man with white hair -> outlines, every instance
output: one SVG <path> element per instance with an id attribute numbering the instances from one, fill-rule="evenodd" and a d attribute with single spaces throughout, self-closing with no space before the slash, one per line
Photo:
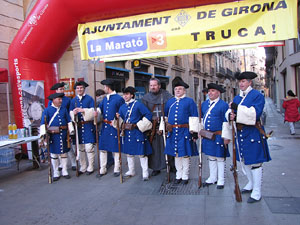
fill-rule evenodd
<path id="1" fill-rule="evenodd" d="M 64 89 L 65 84 L 64 82 L 60 82 L 53 85 L 50 89 L 51 90 L 55 90 L 56 93 L 64 93 L 65 87 Z M 71 163 L 72 169 L 74 172 L 76 169 L 76 161 L 74 151 L 71 147 L 71 149 L 68 153 L 68 157 Z M 61 107 L 65 107 L 69 113 L 70 104 L 71 100 L 69 97 L 63 96 L 62 98 L 62 102 Z M 52 101 L 51 99 L 48 103 L 48 107 L 52 105 Z M 59 165 L 59 170 L 61 171 L 62 169 L 61 162 Z"/>
<path id="2" fill-rule="evenodd" d="M 262 169 L 263 163 L 271 160 L 271 159 L 267 142 L 267 136 L 263 127 L 260 122 L 260 118 L 262 114 L 265 102 L 264 96 L 258 91 L 251 87 L 253 81 L 251 80 L 258 76 L 253 72 L 247 72 L 247 71 L 240 74 L 236 74 L 236 77 L 239 81 L 240 94 L 234 97 L 233 101 L 229 104 L 231 109 L 227 113 L 226 118 L 228 118 L 232 121 L 236 121 L 236 126 L 237 130 L 236 135 L 236 146 L 236 154 L 237 160 L 241 162 L 242 169 L 245 171 L 248 181 L 247 185 L 241 191 L 242 194 L 251 193 L 247 203 L 254 203 L 261 200 Z M 230 127 L 224 125 L 223 128 L 225 132 L 221 135 L 225 137 L 226 133 L 231 134 Z"/>
<path id="3" fill-rule="evenodd" d="M 68 146 L 67 134 L 69 129 L 70 134 L 74 134 L 74 129 L 70 118 L 69 113 L 66 107 L 62 107 L 62 99 L 65 93 L 54 93 L 47 98 L 52 101 L 51 105 L 46 108 L 43 113 L 41 121 L 40 134 L 41 136 L 46 135 L 46 131 L 50 137 L 49 140 L 49 146 L 50 152 L 51 162 L 53 169 L 53 181 L 57 181 L 60 177 L 59 164 L 59 158 L 62 166 L 62 176 L 67 179 L 70 179 L 70 175 L 68 174 L 67 167 L 67 153 L 71 150 Z M 47 124 L 47 127 L 44 125 Z"/>

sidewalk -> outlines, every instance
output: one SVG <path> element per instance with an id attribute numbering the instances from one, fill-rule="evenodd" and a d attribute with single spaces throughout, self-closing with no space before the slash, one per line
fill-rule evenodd
<path id="1" fill-rule="evenodd" d="M 300 131 L 300 123 L 296 124 L 296 135 L 290 136 L 288 125 L 283 123 L 283 117 L 277 111 L 269 97 L 266 101 L 266 110 L 267 114 L 266 131 L 274 130 L 273 136 L 268 139 L 272 161 L 263 165 L 263 176 L 262 200 L 254 204 L 247 204 L 248 194 L 243 196 L 243 203 L 237 203 L 233 194 L 234 182 L 232 173 L 229 169 L 232 159 L 227 159 L 225 188 L 221 190 L 216 189 L 216 185 L 198 189 L 197 184 L 198 175 L 197 162 L 198 158 L 194 157 L 191 162 L 191 179 L 188 185 L 165 184 L 166 172 L 162 171 L 160 175 L 153 177 L 147 182 L 143 182 L 141 176 L 141 170 L 138 157 L 136 160 L 136 176 L 127 180 L 120 184 L 120 179 L 113 177 L 113 168 L 109 169 L 108 174 L 100 179 L 95 178 L 96 173 L 89 176 L 83 175 L 77 178 L 74 172 L 70 170 L 71 180 L 62 179 L 52 184 L 48 184 L 47 175 L 48 171 L 46 165 L 37 170 L 30 169 L 32 163 L 23 161 L 20 173 L 15 168 L 0 170 L 0 222 L 5 225 L 26 224 L 64 224 L 68 225 L 72 224 L 129 225 L 214 225 L 283 225 L 288 224 L 295 225 L 300 224 Z M 208 177 L 208 164 L 205 156 L 203 159 L 203 180 Z M 241 189 L 246 183 L 246 178 L 239 169 L 238 177 Z M 123 155 L 123 173 L 127 171 L 126 159 Z"/>

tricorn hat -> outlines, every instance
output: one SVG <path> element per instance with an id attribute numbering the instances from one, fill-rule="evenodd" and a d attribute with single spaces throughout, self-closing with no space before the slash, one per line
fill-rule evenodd
<path id="1" fill-rule="evenodd" d="M 53 85 L 50 89 L 51 90 L 57 90 L 59 88 L 64 87 L 65 83 L 63 82 L 59 83 L 57 83 Z"/>
<path id="2" fill-rule="evenodd" d="M 55 93 L 48 96 L 49 101 L 50 100 L 52 100 L 56 98 L 62 98 L 64 95 L 64 93 Z"/>
<path id="3" fill-rule="evenodd" d="M 178 76 L 174 78 L 172 82 L 173 88 L 177 87 L 178 86 L 182 86 L 187 89 L 188 87 L 189 89 L 189 85 L 184 82 L 181 77 Z"/>
<path id="4" fill-rule="evenodd" d="M 235 78 L 238 80 L 246 79 L 250 80 L 249 79 L 251 80 L 257 77 L 257 74 L 253 72 L 245 71 L 246 72 L 238 73 L 240 72 L 235 73 Z"/>
<path id="5" fill-rule="evenodd" d="M 208 86 L 208 91 L 210 89 L 214 89 L 220 91 L 222 93 L 226 92 L 225 91 L 223 87 L 217 84 L 213 83 L 209 83 Z"/>
<path id="6" fill-rule="evenodd" d="M 89 85 L 84 81 L 77 81 L 74 86 L 74 88 L 75 90 L 77 86 L 81 86 L 88 87 Z"/>
<path id="7" fill-rule="evenodd" d="M 129 86 L 125 88 L 124 88 L 122 92 L 125 93 L 129 93 L 133 95 L 135 95 L 133 94 L 137 91 L 136 90 L 134 87 L 130 86 Z"/>
<path id="8" fill-rule="evenodd" d="M 105 79 L 106 80 L 102 80 L 100 83 L 103 85 L 114 85 L 114 80 L 110 79 Z"/>

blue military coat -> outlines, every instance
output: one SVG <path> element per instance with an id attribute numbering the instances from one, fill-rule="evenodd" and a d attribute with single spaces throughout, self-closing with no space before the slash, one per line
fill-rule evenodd
<path id="1" fill-rule="evenodd" d="M 237 149 L 236 153 L 237 157 L 237 160 L 240 160 L 239 151 L 241 156 L 247 166 L 253 164 L 266 162 L 272 159 L 270 158 L 269 150 L 266 137 L 261 134 L 258 129 L 254 126 L 244 125 L 242 129 L 237 131 L 237 140 L 238 145 L 236 145 Z M 264 96 L 258 91 L 253 88 L 246 96 L 244 100 L 241 104 L 250 108 L 252 105 L 255 109 L 256 113 L 256 121 L 259 121 L 262 114 L 265 102 Z M 234 98 L 233 102 L 238 104 L 242 101 L 242 97 L 238 95 Z"/>
<path id="2" fill-rule="evenodd" d="M 54 154 L 62 154 L 67 152 L 70 150 L 67 146 L 67 129 L 62 129 L 59 134 L 50 134 L 49 144 L 50 152 Z M 69 113 L 65 107 L 60 107 L 59 112 L 55 117 L 52 122 L 51 121 L 50 127 L 57 126 L 55 127 L 63 126 L 67 126 L 68 128 L 68 123 L 72 121 L 71 120 Z M 41 121 L 41 125 L 45 124 L 44 116 L 45 117 L 46 116 L 48 126 L 51 119 L 54 115 L 57 110 L 57 108 L 52 106 L 49 106 L 44 110 Z"/>
<path id="3" fill-rule="evenodd" d="M 78 132 L 79 144 L 82 144 L 95 143 L 95 128 L 94 121 L 89 121 L 91 122 L 82 125 L 80 129 L 80 127 L 78 127 Z M 77 107 L 80 108 L 94 108 L 94 101 L 92 97 L 88 95 L 84 95 L 81 100 L 77 97 L 79 96 L 74 97 L 71 101 L 70 107 L 70 111 L 71 111 Z M 81 113 L 78 113 L 78 121 L 84 121 Z"/>
<path id="4" fill-rule="evenodd" d="M 152 149 L 149 141 L 148 140 L 146 135 L 136 128 L 132 130 L 125 130 L 125 135 L 122 139 L 122 152 L 127 154 L 134 155 L 148 155 L 152 154 Z M 135 124 L 139 121 L 144 117 L 146 117 L 150 122 L 152 117 L 152 113 L 147 109 L 147 107 L 140 102 L 139 102 L 135 100 L 134 101 L 128 104 L 126 103 L 121 106 L 119 110 L 119 113 L 123 120 L 127 123 Z M 131 110 L 131 115 L 130 113 Z"/>
<path id="5" fill-rule="evenodd" d="M 178 153 L 178 157 L 189 156 L 193 156 L 198 155 L 198 152 L 196 144 L 192 139 L 192 136 L 189 131 L 189 128 L 172 128 L 172 132 L 168 132 L 167 137 L 165 150 L 165 154 L 171 155 L 172 156 L 176 156 L 176 153 Z M 181 98 L 183 99 L 178 100 L 174 97 L 167 101 L 165 108 L 165 114 L 168 118 L 168 122 L 172 125 L 189 124 L 189 117 L 198 117 L 197 106 L 192 98 L 187 97 Z"/>
<path id="6" fill-rule="evenodd" d="M 204 125 L 204 129 L 207 130 L 214 132 L 217 131 L 222 131 L 222 126 L 223 122 L 226 122 L 225 115 L 225 114 L 228 109 L 228 104 L 224 102 L 224 101 L 220 99 L 215 103 L 211 106 L 211 110 L 209 110 L 209 105 L 210 101 L 209 99 L 205 101 L 204 101 L 201 106 L 201 118 L 203 118 Z M 216 135 L 215 140 L 211 140 L 204 138 L 202 140 L 202 150 L 206 155 L 218 157 L 224 157 L 224 155 L 229 158 L 229 152 L 227 148 L 225 147 L 224 142 L 220 135 Z"/>
<path id="7" fill-rule="evenodd" d="M 62 99 L 62 103 L 61 107 L 66 107 L 67 109 L 67 111 L 69 111 L 71 100 L 69 97 L 63 96 Z M 52 101 L 51 99 L 48 103 L 48 107 L 52 105 Z"/>
<path id="8" fill-rule="evenodd" d="M 99 150 L 104 150 L 112 152 L 118 152 L 118 146 L 117 131 L 114 127 L 109 124 L 103 122 L 103 123 L 101 127 L 101 133 L 99 139 Z M 124 99 L 120 96 L 117 94 L 112 94 L 114 95 L 110 95 L 109 100 L 105 97 L 98 107 L 99 107 L 105 120 L 112 121 L 115 117 L 116 114 L 119 110 L 120 106 L 124 104 Z"/>

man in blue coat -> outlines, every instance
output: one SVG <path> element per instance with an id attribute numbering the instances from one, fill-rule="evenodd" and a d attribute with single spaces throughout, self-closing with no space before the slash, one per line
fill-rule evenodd
<path id="1" fill-rule="evenodd" d="M 152 113 L 148 110 L 146 106 L 134 99 L 136 90 L 130 86 L 123 90 L 123 97 L 126 103 L 122 105 L 119 110 L 119 114 L 123 121 L 122 128 L 122 152 L 127 154 L 127 159 L 129 170 L 125 173 L 125 177 L 131 177 L 135 175 L 134 156 L 139 154 L 142 170 L 142 176 L 144 181 L 149 180 L 148 163 L 148 155 L 152 154 L 152 149 L 150 143 L 147 138 L 144 132 L 152 128 L 151 118 L 152 120 Z"/>
<path id="2" fill-rule="evenodd" d="M 227 140 L 225 144 L 221 136 L 222 132 L 222 128 L 223 122 L 226 122 L 225 118 L 225 114 L 228 109 L 228 104 L 223 101 L 220 97 L 221 93 L 224 93 L 225 91 L 221 86 L 213 83 L 209 83 L 208 86 L 208 99 L 202 103 L 201 108 L 201 116 L 203 123 L 203 130 L 214 133 L 214 137 L 212 138 L 208 136 L 202 136 L 202 151 L 208 156 L 210 173 L 209 177 L 203 185 L 206 186 L 213 184 L 217 182 L 217 189 L 223 189 L 225 180 L 224 176 L 225 170 L 225 163 L 226 157 L 229 157 L 229 152 L 226 146 L 230 140 Z"/>
<path id="3" fill-rule="evenodd" d="M 71 100 L 70 109 L 70 114 L 71 118 L 74 123 L 77 116 L 77 123 L 78 133 L 79 145 L 79 154 L 78 154 L 80 162 L 80 169 L 79 174 L 87 173 L 85 174 L 89 175 L 94 172 L 94 162 L 95 154 L 94 150 L 95 138 L 94 112 L 94 99 L 90 96 L 85 93 L 85 88 L 89 86 L 86 82 L 82 81 L 77 81 L 74 86 L 75 91 L 76 89 L 77 96 Z"/>
<path id="4" fill-rule="evenodd" d="M 70 179 L 67 169 L 67 154 L 69 151 L 67 140 L 67 132 L 68 128 L 71 135 L 75 132 L 70 118 L 69 113 L 65 107 L 61 107 L 62 103 L 62 99 L 64 95 L 63 93 L 55 93 L 48 97 L 53 103 L 45 109 L 43 113 L 41 121 L 40 134 L 42 136 L 46 134 L 46 131 L 48 131 L 48 135 L 50 135 L 49 143 L 51 162 L 53 169 L 53 181 L 57 181 L 60 177 L 59 164 L 59 158 L 62 166 L 62 176 L 66 178 L 66 179 Z M 48 127 L 46 129 L 45 122 L 45 116 Z"/>
<path id="5" fill-rule="evenodd" d="M 198 115 L 197 106 L 193 99 L 186 96 L 186 90 L 189 86 L 179 77 L 175 77 L 173 81 L 175 97 L 168 100 L 165 107 L 165 114 L 167 117 L 168 124 L 166 126 L 168 132 L 167 137 L 165 150 L 165 154 L 175 157 L 176 177 L 175 183 L 179 184 L 182 180 L 183 184 L 188 184 L 189 175 L 189 171 L 190 157 L 198 155 L 197 147 L 195 142 L 198 138 L 199 120 Z"/>
<path id="6" fill-rule="evenodd" d="M 239 81 L 240 94 L 234 98 L 233 102 L 230 104 L 230 108 L 234 111 L 233 113 L 229 110 L 226 117 L 236 121 L 236 125 L 237 131 L 236 136 L 237 158 L 241 163 L 242 168 L 245 172 L 248 179 L 248 183 L 242 190 L 242 194 L 247 193 L 251 193 L 251 194 L 247 202 L 252 203 L 257 202 L 261 200 L 262 169 L 263 163 L 271 160 L 265 132 L 260 122 L 260 118 L 262 114 L 265 102 L 264 96 L 258 91 L 251 87 L 253 81 L 251 80 L 258 76 L 252 72 L 244 72 L 235 76 Z M 224 126 L 223 128 L 229 133 L 231 132 Z"/>
<path id="7" fill-rule="evenodd" d="M 64 93 L 64 89 L 65 83 L 63 82 L 59 83 L 57 83 L 53 85 L 50 89 L 51 90 L 55 90 L 56 93 Z M 74 151 L 72 148 L 68 153 L 68 158 L 70 159 L 72 167 L 72 170 L 75 171 L 76 169 L 76 161 Z M 61 107 L 66 107 L 67 111 L 69 112 L 70 105 L 71 99 L 69 97 L 63 96 L 62 99 L 62 103 Z M 52 102 L 52 100 L 50 100 L 48 104 L 48 107 L 51 106 Z M 63 169 L 62 168 L 61 163 L 59 166 L 59 170 Z"/>
<path id="8" fill-rule="evenodd" d="M 124 100 L 121 96 L 116 93 L 114 85 L 114 80 L 107 79 L 100 82 L 104 85 L 104 90 L 106 94 L 105 98 L 100 103 L 98 107 L 102 114 L 102 122 L 103 122 L 99 139 L 100 161 L 100 177 L 107 173 L 107 160 L 108 152 L 112 152 L 114 157 L 114 176 L 116 177 L 120 175 L 120 168 L 119 153 L 118 144 L 117 129 L 113 125 L 115 121 L 115 117 L 119 110 L 120 106 L 124 104 Z"/>

